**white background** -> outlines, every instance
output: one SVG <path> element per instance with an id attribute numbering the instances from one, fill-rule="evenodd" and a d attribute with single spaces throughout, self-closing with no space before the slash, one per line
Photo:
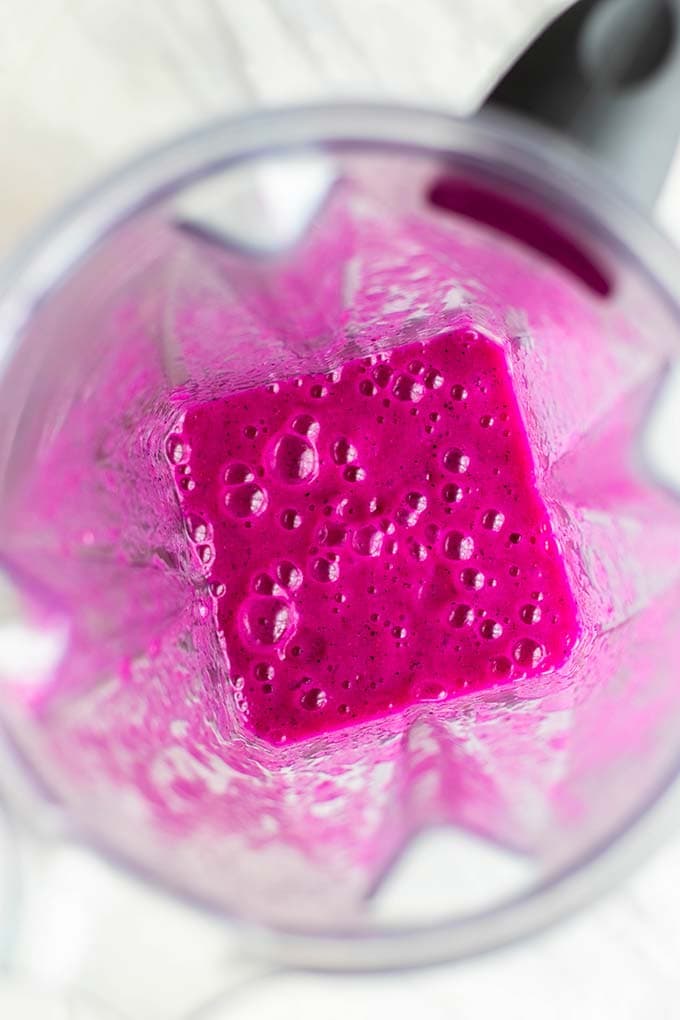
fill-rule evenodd
<path id="1" fill-rule="evenodd" d="M 563 4 L 549 0 L 28 0 L 0 0 L 0 255 L 66 196 L 127 155 L 203 118 L 257 106 L 326 98 L 391 98 L 469 112 L 536 23 Z M 168 913 L 156 899 L 112 885 L 97 863 L 69 852 L 31 866 L 27 917 L 14 958 L 15 977 L 0 980 L 0 1017 L 10 1020 L 90 1020 L 95 1017 L 153 1020 L 238 1018 L 318 1020 L 390 1018 L 482 1020 L 500 1015 L 505 1020 L 610 1020 L 662 1020 L 680 1017 L 680 834 L 609 899 L 539 939 L 494 956 L 454 967 L 396 977 L 344 979 L 253 975 L 229 955 L 228 942 L 193 918 Z M 83 918 L 83 904 L 69 898 L 74 876 L 100 908 L 105 901 L 109 939 L 129 950 L 123 959 L 102 946 Z M 659 217 L 680 239 L 680 167 L 676 165 L 660 202 Z M 57 996 L 49 989 L 56 980 L 91 989 L 84 995 Z"/>

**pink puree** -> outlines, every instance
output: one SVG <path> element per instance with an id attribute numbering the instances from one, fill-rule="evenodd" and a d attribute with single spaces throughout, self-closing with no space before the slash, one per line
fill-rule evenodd
<path id="1" fill-rule="evenodd" d="M 535 486 L 531 456 L 502 347 L 467 328 L 375 356 L 352 360 L 333 373 L 304 375 L 188 408 L 182 434 L 169 437 L 168 448 L 187 522 L 201 564 L 207 564 L 237 703 L 249 728 L 276 744 L 390 713 L 420 700 L 439 700 L 539 673 L 563 665 L 578 631 L 575 607 L 545 508 Z"/>

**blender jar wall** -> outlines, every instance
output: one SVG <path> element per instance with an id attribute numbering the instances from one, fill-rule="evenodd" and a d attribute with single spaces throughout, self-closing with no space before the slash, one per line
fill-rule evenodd
<path id="1" fill-rule="evenodd" d="M 112 223 L 141 204 L 146 209 L 105 236 L 47 295 L 26 325 L 4 379 L 3 556 L 13 581 L 28 598 L 23 624 L 71 634 L 74 614 L 91 639 L 53 701 L 47 676 L 27 685 L 6 679 L 2 711 L 15 739 L 89 837 L 202 901 L 274 926 L 325 930 L 370 925 L 365 897 L 423 822 L 422 805 L 408 798 L 414 762 L 446 789 L 457 783 L 466 790 L 448 814 L 434 807 L 428 821 L 461 825 L 539 861 L 539 874 L 564 873 L 643 809 L 675 763 L 677 698 L 672 670 L 677 592 L 671 566 L 678 539 L 674 498 L 627 491 L 625 514 L 606 486 L 605 465 L 627 461 L 632 438 L 678 344 L 675 312 L 651 275 L 669 272 L 669 256 L 652 229 L 599 187 L 577 161 L 502 122 L 468 125 L 421 113 L 335 110 L 256 118 L 181 141 L 122 176 L 125 188 L 102 190 L 74 219 L 103 206 Z M 403 217 L 423 213 L 433 242 L 451 244 L 446 308 L 430 280 L 419 296 L 430 301 L 424 332 L 468 317 L 506 341 L 542 487 L 588 612 L 611 624 L 581 660 L 582 671 L 550 686 L 501 694 L 440 718 L 430 707 L 409 720 L 410 735 L 394 722 L 359 731 L 341 744 L 320 741 L 307 752 L 271 752 L 238 732 L 215 757 L 188 747 L 177 706 L 199 705 L 204 687 L 191 665 L 197 641 L 208 667 L 224 671 L 213 636 L 200 617 L 202 600 L 176 578 L 195 577 L 170 489 L 151 521 L 145 508 L 158 499 L 166 469 L 164 440 L 182 387 L 213 385 L 205 354 L 222 352 L 224 322 L 209 313 L 264 293 L 277 314 L 277 257 L 234 253 L 186 230 L 186 206 L 166 197 L 178 183 L 233 157 L 258 161 L 261 149 L 350 137 L 351 146 L 329 144 L 322 167 L 352 178 L 366 201 L 382 208 L 384 244 L 413 236 Z M 488 227 L 426 204 L 432 182 L 453 173 L 526 203 L 581 243 L 612 279 L 611 294 L 598 296 Z M 267 322 L 268 363 L 239 357 L 234 372 L 284 370 L 293 344 L 313 327 L 304 315 L 295 318 L 283 343 L 272 344 L 277 322 Z M 355 317 L 357 328 L 397 338 L 405 320 L 381 304 Z M 145 645 L 150 632 L 163 645 L 178 674 L 153 671 Z M 101 443 L 113 411 L 129 424 L 129 446 Z M 528 316 L 507 297 L 520 279 L 535 288 L 534 311 Z M 487 943 L 513 935 L 501 909 L 483 924 Z M 414 956 L 441 955 L 439 934 L 423 949 L 432 917 L 424 915 Z M 380 963 L 410 958 L 407 943 L 385 942 Z M 158 422 L 139 442 L 134 411 L 140 409 Z M 573 329 L 593 340 L 585 365 L 583 347 L 565 345 Z M 218 682 L 214 721 L 233 722 Z M 200 295 L 200 330 L 182 313 Z M 353 809 L 361 838 L 347 845 L 347 821 Z M 464 951 L 467 920 L 457 927 L 454 952 Z M 636 251 L 650 256 L 645 267 L 624 247 L 634 239 Z M 124 679 L 115 672 L 122 656 L 134 663 Z M 325 278 L 323 287 L 342 288 L 342 273 Z M 604 554 L 577 578 L 593 548 Z M 508 271 L 491 277 L 501 251 Z M 66 437 L 63 456 L 42 470 Z M 99 529 L 82 522 L 94 506 Z M 313 209 L 316 223 L 330 207 L 322 202 Z M 164 712 L 169 732 L 152 728 Z M 89 475 L 81 469 L 87 459 L 99 466 Z M 203 827 L 206 803 L 214 824 Z M 281 829 L 280 804 L 290 804 Z M 151 201 L 159 185 L 166 201 Z M 625 547 L 624 571 L 615 557 Z"/>

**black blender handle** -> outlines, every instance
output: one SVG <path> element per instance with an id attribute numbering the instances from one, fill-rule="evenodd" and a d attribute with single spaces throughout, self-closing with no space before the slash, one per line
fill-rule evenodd
<path id="1" fill-rule="evenodd" d="M 509 108 L 553 127 L 579 143 L 601 160 L 630 195 L 650 209 L 663 186 L 680 134 L 680 0 L 579 0 L 553 21 L 518 58 L 489 95 L 485 106 Z"/>

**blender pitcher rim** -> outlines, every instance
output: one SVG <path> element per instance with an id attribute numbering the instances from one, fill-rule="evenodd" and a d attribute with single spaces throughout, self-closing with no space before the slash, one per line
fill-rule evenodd
<path id="1" fill-rule="evenodd" d="M 566 170 L 598 194 L 597 214 L 590 210 L 594 220 L 607 227 L 613 241 L 623 245 L 636 258 L 626 238 L 630 231 L 625 217 L 633 218 L 632 230 L 648 232 L 655 244 L 664 246 L 666 257 L 679 258 L 676 246 L 636 199 L 626 193 L 603 165 L 591 155 L 558 132 L 513 111 L 486 107 L 466 118 L 438 108 L 399 103 L 369 103 L 358 101 L 260 108 L 256 111 L 214 118 L 144 149 L 60 202 L 0 260 L 0 372 L 12 353 L 11 338 L 18 338 L 32 311 L 95 244 L 140 212 L 195 181 L 240 162 L 289 149 L 310 149 L 325 145 L 383 147 L 452 155 L 456 142 L 478 136 L 472 154 L 484 157 L 486 144 L 503 142 L 506 167 L 516 170 L 523 159 L 536 162 L 536 171 L 542 162 L 558 175 Z M 673 294 L 677 289 L 663 259 L 655 259 L 653 278 Z M 563 194 L 569 182 L 535 172 L 531 181 Z M 526 164 L 519 167 L 525 174 L 530 169 Z M 19 296 L 11 294 L 19 282 Z M 647 261 L 637 260 L 646 272 Z"/>

